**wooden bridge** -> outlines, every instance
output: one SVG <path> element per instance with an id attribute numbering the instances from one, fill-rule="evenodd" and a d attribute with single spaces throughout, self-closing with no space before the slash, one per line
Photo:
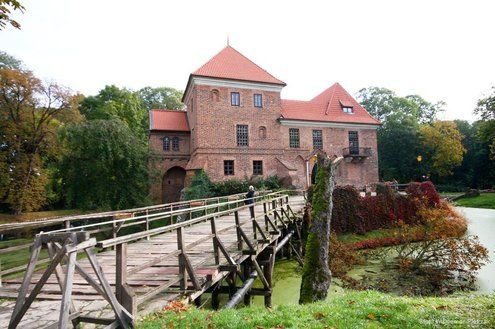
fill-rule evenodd
<path id="1" fill-rule="evenodd" d="M 299 224 L 301 216 L 295 215 L 303 210 L 304 200 L 302 196 L 291 196 L 286 192 L 263 193 L 254 198 L 255 217 L 251 218 L 248 207 L 239 196 L 227 196 L 227 201 L 210 203 L 211 199 L 196 200 L 192 202 L 141 208 L 136 211 L 124 211 L 113 214 L 111 220 L 96 220 L 94 214 L 89 224 L 73 227 L 69 224 L 63 229 L 38 233 L 31 248 L 30 259 L 23 277 L 4 280 L 4 285 L 0 290 L 0 297 L 17 297 L 8 328 L 17 327 L 35 299 L 53 299 L 61 301 L 59 320 L 47 328 L 64 328 L 84 322 L 101 325 L 111 328 L 127 328 L 132 327 L 140 305 L 153 298 L 171 301 L 177 299 L 200 302 L 202 293 L 211 292 L 212 306 L 216 309 L 219 305 L 219 293 L 227 293 L 231 298 L 226 307 L 233 307 L 242 299 L 248 304 L 252 295 L 264 296 L 266 306 L 271 306 L 271 277 L 277 252 L 284 249 L 299 259 L 300 247 L 297 242 L 300 238 Z M 99 318 L 81 312 L 75 308 L 73 301 L 78 300 L 106 300 L 111 307 L 113 317 Z M 48 256 L 40 268 L 39 256 L 42 249 L 47 249 Z M 251 286 L 258 277 L 264 287 L 256 290 Z M 60 223 L 66 223 L 68 219 L 61 219 Z"/>

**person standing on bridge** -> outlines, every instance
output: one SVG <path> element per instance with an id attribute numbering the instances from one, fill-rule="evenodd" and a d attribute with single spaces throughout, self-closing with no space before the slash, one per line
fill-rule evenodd
<path id="1" fill-rule="evenodd" d="M 251 218 L 254 218 L 255 214 L 254 213 L 254 204 L 253 206 L 254 200 L 253 200 L 254 198 L 255 190 L 253 185 L 249 186 L 249 190 L 246 196 L 245 204 L 248 205 L 253 205 L 249 207 L 250 211 Z"/>

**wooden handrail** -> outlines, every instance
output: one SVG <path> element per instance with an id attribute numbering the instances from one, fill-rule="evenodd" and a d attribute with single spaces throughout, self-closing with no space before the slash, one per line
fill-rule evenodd
<path id="1" fill-rule="evenodd" d="M 193 213 L 206 210 L 217 208 L 220 206 L 224 206 L 228 205 L 237 204 L 246 200 L 245 198 L 225 202 L 181 209 L 151 214 L 119 219 L 115 219 L 108 221 L 61 229 L 47 232 L 42 232 L 41 234 L 53 233 L 58 232 L 64 232 L 75 231 L 88 228 L 107 225 L 111 224 L 115 224 L 143 219 L 147 218 L 151 221 L 153 221 L 179 215 Z M 279 191 L 253 197 L 253 199 L 261 199 L 273 195 L 280 195 L 284 191 Z"/>
<path id="2" fill-rule="evenodd" d="M 159 234 L 166 232 L 175 230 L 180 227 L 189 226 L 207 220 L 213 216 L 221 216 L 233 213 L 240 210 L 245 209 L 260 203 L 256 202 L 253 204 L 240 206 L 240 207 L 233 208 L 211 214 L 204 215 L 184 222 L 177 223 L 170 225 L 153 229 L 146 231 L 134 233 L 127 235 L 115 238 L 103 240 L 98 242 L 97 246 L 100 247 L 105 248 L 117 245 L 117 244 L 130 242 L 144 238 L 148 236 Z M 269 200 L 285 200 L 286 195 L 282 195 Z"/>
<path id="3" fill-rule="evenodd" d="M 207 202 L 216 199 L 218 204 L 220 199 L 245 195 L 245 193 L 239 193 L 237 194 L 223 196 L 189 200 L 143 207 L 96 213 L 81 215 L 65 216 L 53 218 L 42 218 L 28 222 L 0 224 L 0 233 L 10 232 L 14 230 L 32 228 L 38 228 L 57 225 L 58 224 L 63 224 L 67 222 L 81 221 L 90 219 L 94 220 L 113 216 L 124 213 L 135 213 L 144 212 L 152 210 L 152 211 L 174 207 L 172 208 L 183 206 L 195 202 Z M 271 190 L 262 190 L 258 193 L 271 193 Z"/>

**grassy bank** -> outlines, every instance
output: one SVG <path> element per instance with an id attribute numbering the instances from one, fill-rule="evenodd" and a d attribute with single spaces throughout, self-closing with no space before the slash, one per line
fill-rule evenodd
<path id="1" fill-rule="evenodd" d="M 495 193 L 482 193 L 478 196 L 474 197 L 466 197 L 459 199 L 455 201 L 456 205 L 466 207 L 482 208 L 495 209 Z"/>
<path id="2" fill-rule="evenodd" d="M 192 307 L 183 312 L 166 311 L 149 316 L 138 323 L 137 328 L 145 329 L 158 328 L 311 328 L 472 328 L 495 328 L 495 301 L 494 296 L 484 296 L 462 295 L 446 298 L 418 298 L 396 297 L 391 295 L 369 291 L 360 292 L 352 291 L 347 291 L 326 302 L 320 302 L 303 306 L 291 305 L 278 306 L 272 309 L 266 309 L 262 307 L 253 307 L 234 310 L 221 310 L 216 312 L 207 310 L 200 310 Z"/>
<path id="3" fill-rule="evenodd" d="M 0 224 L 29 221 L 44 218 L 56 217 L 74 215 L 83 214 L 84 212 L 80 210 L 76 209 L 64 209 L 62 210 L 41 211 L 37 212 L 30 212 L 19 215 L 15 215 L 4 213 L 0 213 Z"/>

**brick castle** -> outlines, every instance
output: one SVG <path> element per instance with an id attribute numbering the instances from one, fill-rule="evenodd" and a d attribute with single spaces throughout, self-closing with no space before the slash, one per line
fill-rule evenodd
<path id="1" fill-rule="evenodd" d="M 182 101 L 185 105 L 186 111 L 150 110 L 150 145 L 160 155 L 154 165 L 160 173 L 160 178 L 152 187 L 152 194 L 155 202 L 170 202 L 178 200 L 180 192 L 197 170 L 204 169 L 213 181 L 232 179 L 246 179 L 276 175 L 287 185 L 305 188 L 313 181 L 315 172 L 313 155 L 318 148 L 330 155 L 343 155 L 346 160 L 339 168 L 336 177 L 338 184 L 352 184 L 359 188 L 378 181 L 377 137 L 376 130 L 380 124 L 340 84 L 335 83 L 312 99 L 307 101 L 281 99 L 281 92 L 286 84 L 273 76 L 230 46 L 227 46 L 197 70 L 190 74 Z"/>

